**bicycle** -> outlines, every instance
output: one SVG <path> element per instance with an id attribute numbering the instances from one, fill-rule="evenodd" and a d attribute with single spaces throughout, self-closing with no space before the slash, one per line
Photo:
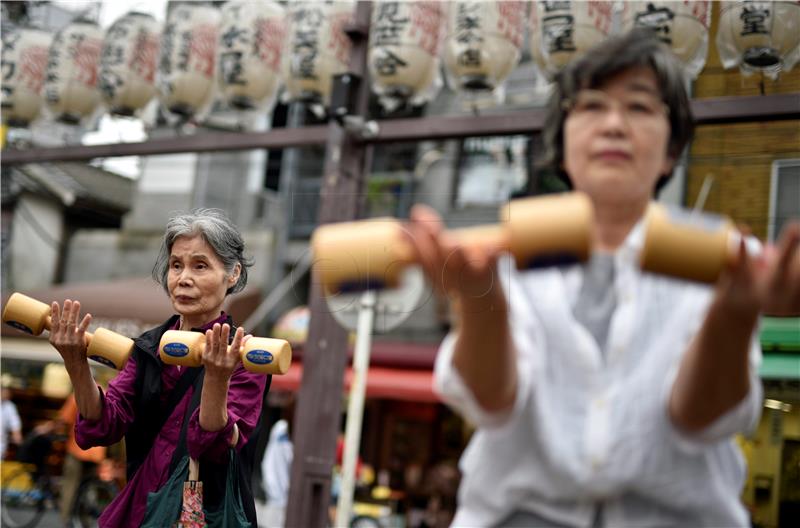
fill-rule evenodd
<path id="1" fill-rule="evenodd" d="M 54 478 L 48 473 L 43 457 L 38 463 L 5 461 L 0 489 L 2 508 L 0 512 L 0 524 L 4 528 L 32 528 L 38 524 L 47 511 L 58 511 L 58 486 L 54 486 Z M 69 523 L 70 528 L 92 528 L 97 526 L 97 519 L 105 508 L 118 494 L 118 486 L 113 478 L 106 478 L 97 471 L 92 471 L 89 475 L 82 479 L 71 512 Z"/>

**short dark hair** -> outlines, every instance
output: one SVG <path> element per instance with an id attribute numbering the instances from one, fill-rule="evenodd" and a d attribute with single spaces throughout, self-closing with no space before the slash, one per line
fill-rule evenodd
<path id="1" fill-rule="evenodd" d="M 685 88 L 685 78 L 681 64 L 670 49 L 658 39 L 652 30 L 647 28 L 637 28 L 623 35 L 611 36 L 565 67 L 555 78 L 555 87 L 547 106 L 543 133 L 544 155 L 539 165 L 552 171 L 572 189 L 572 184 L 563 167 L 564 159 L 564 123 L 568 114 L 565 103 L 573 99 L 580 90 L 598 88 L 615 76 L 631 68 L 642 66 L 649 67 L 655 75 L 662 99 L 669 109 L 670 135 L 667 154 L 677 160 L 693 136 L 694 124 L 688 97 Z M 655 190 L 656 194 L 672 177 L 672 171 L 659 177 Z"/>
<path id="2" fill-rule="evenodd" d="M 199 235 L 208 243 L 222 262 L 225 270 L 228 274 L 232 273 L 237 263 L 241 265 L 240 273 L 238 281 L 226 291 L 226 295 L 241 291 L 246 286 L 248 278 L 247 268 L 252 266 L 252 261 L 244 256 L 244 240 L 239 230 L 230 220 L 222 210 L 200 208 L 187 213 L 179 213 L 168 220 L 160 249 L 152 273 L 154 279 L 168 292 L 168 283 L 169 259 L 173 245 L 179 237 L 191 237 Z"/>

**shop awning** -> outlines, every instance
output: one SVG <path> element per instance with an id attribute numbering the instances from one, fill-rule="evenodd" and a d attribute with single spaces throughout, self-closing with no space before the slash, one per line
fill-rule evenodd
<path id="1" fill-rule="evenodd" d="M 771 351 L 790 352 L 800 352 L 800 317 L 763 317 L 760 335 L 761 344 L 765 352 Z"/>
<path id="2" fill-rule="evenodd" d="M 773 354 L 764 354 L 759 373 L 761 378 L 766 380 L 771 379 L 800 380 L 800 354 Z"/>
<path id="3" fill-rule="evenodd" d="M 432 403 L 441 401 L 433 391 L 433 372 L 429 370 L 402 369 L 372 366 L 368 372 L 366 393 L 368 397 Z M 273 376 L 271 390 L 297 391 L 300 386 L 303 369 L 302 363 L 294 361 L 286 375 L 278 376 Z M 352 369 L 348 368 L 345 374 L 345 390 L 349 390 L 353 376 Z"/>

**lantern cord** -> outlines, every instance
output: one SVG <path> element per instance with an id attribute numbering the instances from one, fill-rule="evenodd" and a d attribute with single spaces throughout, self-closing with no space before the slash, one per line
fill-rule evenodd
<path id="1" fill-rule="evenodd" d="M 759 83 L 760 93 L 763 97 L 765 94 L 765 88 L 764 73 L 762 70 L 760 73 L 760 81 Z"/>

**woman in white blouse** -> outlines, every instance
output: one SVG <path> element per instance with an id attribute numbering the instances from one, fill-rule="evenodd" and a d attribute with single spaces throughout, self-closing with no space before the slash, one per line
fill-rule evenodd
<path id="1" fill-rule="evenodd" d="M 739 497 L 746 469 L 731 436 L 754 426 L 760 414 L 762 391 L 757 371 L 761 356 L 757 335 L 758 313 L 800 313 L 800 224 L 791 223 L 778 244 L 756 259 L 740 248 L 738 262 L 726 269 L 714 288 L 643 273 L 636 264 L 642 241 L 641 221 L 649 202 L 670 176 L 675 163 L 692 136 L 692 118 L 680 67 L 670 50 L 649 33 L 639 31 L 607 40 L 568 67 L 558 76 L 544 135 L 549 163 L 573 189 L 586 193 L 595 207 L 594 252 L 588 264 L 518 272 L 500 249 L 476 252 L 459 245 L 443 231 L 441 220 L 432 210 L 418 205 L 411 212 L 410 238 L 433 286 L 457 301 L 459 326 L 443 343 L 436 365 L 436 390 L 478 428 L 461 460 L 462 480 L 454 526 L 750 526 Z"/>

